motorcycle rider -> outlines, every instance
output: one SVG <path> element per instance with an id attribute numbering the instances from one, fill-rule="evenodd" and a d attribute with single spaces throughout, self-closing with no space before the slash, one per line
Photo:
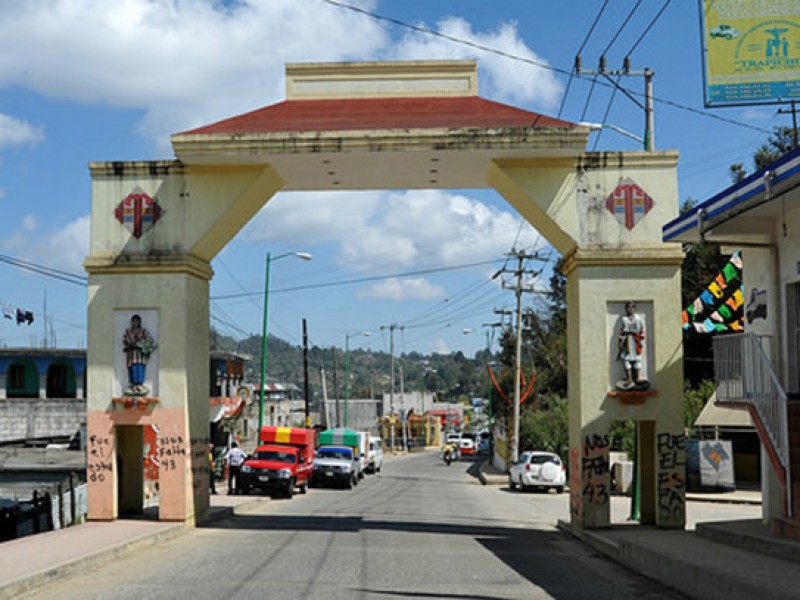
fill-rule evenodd
<path id="1" fill-rule="evenodd" d="M 442 452 L 443 459 L 446 465 L 449 466 L 451 462 L 457 458 L 458 446 L 455 442 L 446 443 L 443 447 Z"/>

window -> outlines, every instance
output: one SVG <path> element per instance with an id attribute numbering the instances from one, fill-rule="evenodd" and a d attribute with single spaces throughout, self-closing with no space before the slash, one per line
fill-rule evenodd
<path id="1" fill-rule="evenodd" d="M 8 374 L 8 379 L 9 387 L 16 388 L 25 388 L 25 366 L 20 364 L 15 364 L 10 366 Z"/>

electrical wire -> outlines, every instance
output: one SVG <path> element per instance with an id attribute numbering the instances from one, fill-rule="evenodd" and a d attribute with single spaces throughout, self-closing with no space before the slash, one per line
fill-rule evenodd
<path id="1" fill-rule="evenodd" d="M 637 40 L 624 56 L 630 57 L 638 46 L 644 39 L 655 24 L 660 18 L 664 12 L 671 2 L 671 0 L 666 0 L 664 4 L 660 10 L 656 15 L 651 21 Z"/>
<path id="2" fill-rule="evenodd" d="M 0 261 L 17 267 L 21 269 L 26 270 L 69 283 L 85 287 L 88 283 L 88 278 L 83 276 L 59 269 L 45 266 L 11 256 L 0 254 Z"/>
<path id="3" fill-rule="evenodd" d="M 576 51 L 576 56 L 580 56 L 584 48 L 588 42 L 594 30 L 606 8 L 608 4 L 609 0 L 604 0 L 604 2 L 595 18 L 595 19 L 577 52 Z M 558 118 L 560 118 L 566 103 L 566 99 L 569 93 L 570 88 L 575 74 L 573 69 L 571 70 L 565 91 L 557 115 Z"/>
<path id="4" fill-rule="evenodd" d="M 638 0 L 634 6 L 631 10 L 626 18 L 620 26 L 602 53 L 605 56 L 611 48 L 627 25 L 631 19 L 637 11 L 640 5 L 642 0 Z"/>
<path id="5" fill-rule="evenodd" d="M 565 69 L 542 62 L 453 36 L 445 34 L 423 27 L 405 22 L 401 20 L 385 16 L 335 0 L 321 0 L 326 3 L 340 8 L 363 14 L 377 20 L 389 22 L 395 25 L 425 34 L 441 38 L 457 44 L 463 45 L 496 55 L 568 76 L 572 74 L 572 70 Z M 653 96 L 653 101 L 675 108 L 740 127 L 754 130 L 762 133 L 771 134 L 772 132 L 755 126 L 681 104 L 677 102 Z M 627 93 L 644 98 L 644 93 L 623 88 Z M 598 80 L 596 84 L 606 87 L 613 87 L 612 85 Z"/>
<path id="6" fill-rule="evenodd" d="M 466 269 L 493 264 L 497 263 L 499 259 L 484 261 L 480 261 L 472 263 L 467 263 L 446 267 L 433 268 L 394 274 L 370 276 L 337 281 L 333 281 L 296 286 L 275 289 L 271 289 L 269 293 L 282 293 L 298 291 L 310 289 L 317 289 L 362 283 L 372 281 L 378 281 L 392 278 L 396 278 Z M 241 293 L 216 295 L 211 299 L 215 300 L 222 300 L 250 296 L 263 293 L 261 292 L 245 292 Z"/>

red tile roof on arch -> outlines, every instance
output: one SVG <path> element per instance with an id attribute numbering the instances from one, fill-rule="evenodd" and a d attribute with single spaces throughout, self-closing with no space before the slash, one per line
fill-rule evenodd
<path id="1" fill-rule="evenodd" d="M 416 97 L 298 100 L 287 100 L 209 125 L 183 132 L 178 135 L 209 134 L 248 134 L 289 132 L 461 128 L 572 127 L 576 124 L 473 96 L 459 97 Z"/>

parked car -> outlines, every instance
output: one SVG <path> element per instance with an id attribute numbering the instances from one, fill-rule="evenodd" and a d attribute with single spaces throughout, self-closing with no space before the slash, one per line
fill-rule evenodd
<path id="1" fill-rule="evenodd" d="M 460 451 L 463 456 L 471 456 L 476 454 L 476 449 L 474 441 L 471 437 L 462 437 L 459 445 Z"/>
<path id="2" fill-rule="evenodd" d="M 445 441 L 446 444 L 454 443 L 459 444 L 462 436 L 460 433 L 450 432 L 446 434 Z"/>
<path id="3" fill-rule="evenodd" d="M 353 448 L 349 446 L 321 446 L 317 451 L 314 461 L 311 482 L 312 486 L 319 486 L 332 484 L 343 486 L 349 489 L 358 484 L 359 459 Z"/>
<path id="4" fill-rule="evenodd" d="M 558 494 L 563 493 L 566 482 L 566 468 L 560 457 L 556 453 L 537 451 L 530 451 L 521 453 L 518 461 L 512 464 L 508 473 L 510 489 L 515 490 L 518 486 L 523 491 L 536 488 L 547 490 L 554 489 Z"/>
<path id="5" fill-rule="evenodd" d="M 261 444 L 256 450 L 243 464 L 237 483 L 237 492 L 245 495 L 254 489 L 266 491 L 272 496 L 281 495 L 291 498 L 296 487 L 304 494 L 307 490 L 312 467 L 315 431 L 311 429 L 264 426 L 260 435 Z"/>

